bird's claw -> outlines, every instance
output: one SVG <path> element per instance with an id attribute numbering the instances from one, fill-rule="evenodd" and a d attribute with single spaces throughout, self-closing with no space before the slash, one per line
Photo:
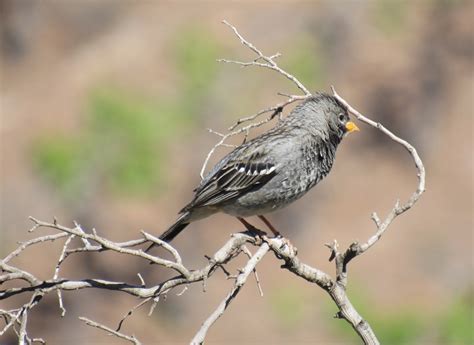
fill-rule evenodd
<path id="1" fill-rule="evenodd" d="M 285 238 L 282 238 L 281 235 L 279 236 L 282 240 L 282 243 L 280 247 L 281 250 L 285 250 L 285 247 L 287 247 L 287 250 L 293 255 L 297 255 L 297 248 L 291 243 L 289 239 Z"/>

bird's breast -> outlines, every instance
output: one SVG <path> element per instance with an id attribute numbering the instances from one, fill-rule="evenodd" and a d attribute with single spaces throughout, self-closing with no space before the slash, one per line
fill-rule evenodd
<path id="1" fill-rule="evenodd" d="M 281 160 L 275 165 L 276 169 L 276 174 L 273 178 L 260 188 L 254 191 L 250 191 L 235 199 L 222 207 L 223 211 L 230 214 L 243 217 L 268 213 L 286 206 L 301 197 L 326 176 L 331 169 L 334 160 L 335 148 L 315 142 L 310 142 L 306 145 L 302 145 L 297 149 L 286 155 L 281 155 Z"/>

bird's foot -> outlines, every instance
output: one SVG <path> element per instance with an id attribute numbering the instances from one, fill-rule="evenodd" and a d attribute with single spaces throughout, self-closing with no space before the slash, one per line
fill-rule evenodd
<path id="1" fill-rule="evenodd" d="M 281 248 L 288 247 L 289 252 L 294 253 L 295 256 L 297 253 L 297 248 L 291 243 L 289 239 L 285 238 L 282 238 L 282 244 Z"/>
<path id="2" fill-rule="evenodd" d="M 250 235 L 257 238 L 261 238 L 260 239 L 267 235 L 267 233 L 261 230 L 254 227 L 251 229 L 247 229 Z"/>

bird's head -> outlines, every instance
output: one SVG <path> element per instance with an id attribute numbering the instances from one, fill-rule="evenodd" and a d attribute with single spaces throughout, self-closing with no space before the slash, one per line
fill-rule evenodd
<path id="1" fill-rule="evenodd" d="M 348 112 L 346 108 L 341 104 L 333 96 L 329 96 L 337 103 L 329 105 L 328 110 L 324 113 L 327 120 L 328 126 L 331 132 L 335 133 L 341 139 L 348 134 L 355 131 L 359 131 L 359 129 L 355 123 L 350 120 Z"/>
<path id="2" fill-rule="evenodd" d="M 335 97 L 327 94 L 317 92 L 294 109 L 290 117 L 299 118 L 299 121 L 303 122 L 305 127 L 314 134 L 324 138 L 331 138 L 336 137 L 340 140 L 346 135 L 351 132 L 360 130 L 350 119 L 348 112 L 345 106 L 338 101 Z"/>

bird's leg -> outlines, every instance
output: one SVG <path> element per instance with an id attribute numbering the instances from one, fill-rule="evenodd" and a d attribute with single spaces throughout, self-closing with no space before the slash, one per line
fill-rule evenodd
<path id="1" fill-rule="evenodd" d="M 244 219 L 245 218 L 240 217 L 236 217 L 246 228 L 246 229 L 250 231 L 254 231 L 255 233 L 255 231 L 259 229 L 257 229 L 251 224 Z"/>
<path id="2" fill-rule="evenodd" d="M 267 219 L 262 215 L 258 215 L 258 219 L 259 217 L 266 225 L 276 237 L 281 236 L 281 235 Z"/>
<path id="3" fill-rule="evenodd" d="M 276 237 L 283 237 L 263 215 L 259 215 L 258 217 L 265 223 L 275 236 Z M 292 252 L 296 255 L 297 251 L 297 248 L 293 246 L 291 242 L 288 239 L 284 238 L 283 239 L 283 246 L 288 246 Z"/>
<path id="4" fill-rule="evenodd" d="M 258 229 L 244 219 L 245 218 L 240 217 L 236 217 L 246 228 L 249 231 L 255 234 L 260 235 L 264 234 L 266 233 Z"/>

